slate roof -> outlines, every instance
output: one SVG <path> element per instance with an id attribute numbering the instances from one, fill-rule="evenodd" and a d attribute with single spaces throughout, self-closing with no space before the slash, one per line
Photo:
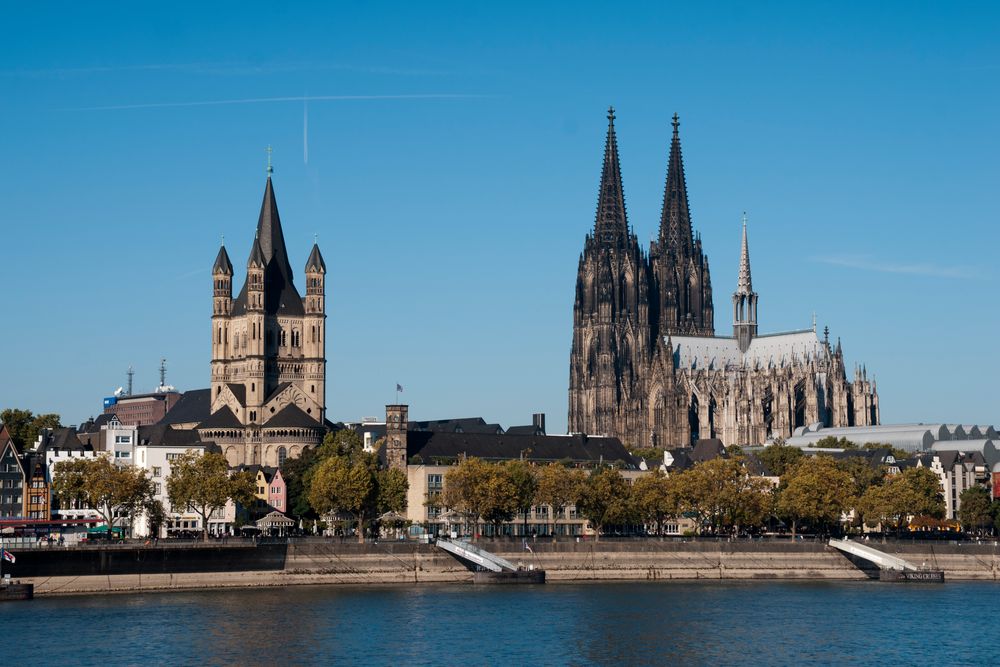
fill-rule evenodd
<path id="1" fill-rule="evenodd" d="M 49 450 L 74 451 L 93 451 L 93 447 L 82 443 L 77 435 L 76 430 L 71 427 L 63 427 L 56 429 L 44 429 L 41 433 L 43 437 L 41 444 L 35 450 L 42 453 Z"/>
<path id="2" fill-rule="evenodd" d="M 689 456 L 693 463 L 698 463 L 708 461 L 725 455 L 725 448 L 721 440 L 716 437 L 711 439 L 704 439 L 698 440 Z"/>
<path id="3" fill-rule="evenodd" d="M 138 442 L 139 446 L 158 446 L 187 447 L 200 446 L 208 443 L 202 441 L 198 432 L 193 429 L 179 429 L 167 424 L 155 424 L 146 426 L 139 426 Z"/>
<path id="4" fill-rule="evenodd" d="M 765 334 L 754 337 L 745 353 L 741 352 L 737 340 L 731 337 L 673 336 L 669 339 L 673 346 L 674 361 L 677 368 L 721 368 L 759 365 L 763 367 L 776 366 L 810 358 L 818 358 L 825 353 L 825 347 L 812 329 L 785 333 Z"/>
<path id="5" fill-rule="evenodd" d="M 246 407 L 246 388 L 244 384 L 231 383 L 227 383 L 227 386 L 235 396 L 241 406 Z"/>
<path id="6" fill-rule="evenodd" d="M 307 273 L 311 272 L 326 273 L 326 266 L 318 246 L 315 242 L 306 264 L 305 270 Z"/>
<path id="7" fill-rule="evenodd" d="M 251 252 L 251 260 L 262 259 L 265 265 L 264 284 L 264 309 L 267 314 L 276 315 L 303 316 L 305 311 L 302 299 L 293 284 L 293 275 L 288 259 L 272 183 L 269 175 L 267 180 L 254 245 Z M 232 315 L 240 315 L 246 313 L 247 301 L 247 285 L 245 281 L 241 291 L 233 303 Z"/>
<path id="8" fill-rule="evenodd" d="M 266 421 L 263 425 L 264 428 L 321 428 L 322 424 L 295 405 L 289 404 Z"/>
<path id="9" fill-rule="evenodd" d="M 243 428 L 243 425 L 227 405 L 222 407 L 207 418 L 198 424 L 197 429 L 222 428 Z"/>
<path id="10" fill-rule="evenodd" d="M 158 423 L 163 424 L 198 423 L 208 418 L 210 414 L 211 402 L 211 389 L 186 390 L 175 404 Z"/>
<path id="11" fill-rule="evenodd" d="M 224 246 L 221 246 L 214 264 L 213 265 L 213 274 L 222 274 L 232 276 L 233 274 L 233 267 L 226 250 Z"/>
<path id="12" fill-rule="evenodd" d="M 281 393 L 283 391 L 293 383 L 289 382 L 283 382 L 278 384 L 272 392 L 265 398 L 264 402 L 265 404 Z M 243 390 L 243 394 L 237 396 L 241 398 L 241 403 L 245 405 L 245 385 L 240 385 Z"/>
<path id="13" fill-rule="evenodd" d="M 639 465 L 617 438 L 588 436 L 580 434 L 565 436 L 546 436 L 416 431 L 407 431 L 407 457 L 420 456 L 425 463 L 430 463 L 436 458 L 457 458 L 461 455 L 491 460 L 503 460 L 518 459 L 523 455 L 527 460 L 544 462 L 566 460 L 595 464 L 601 462 L 618 464 L 626 468 L 636 469 Z M 384 457 L 384 446 L 379 452 Z"/>

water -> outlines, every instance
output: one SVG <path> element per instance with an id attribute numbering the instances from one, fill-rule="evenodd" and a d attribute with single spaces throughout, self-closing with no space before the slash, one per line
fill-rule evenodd
<path id="1" fill-rule="evenodd" d="M 618 665 L 647 664 L 735 665 L 784 664 L 921 665 L 1000 664 L 1000 650 L 993 620 L 1000 583 L 913 584 L 766 582 L 738 583 L 698 583 L 554 584 L 538 587 L 415 586 L 411 587 L 311 587 L 54 598 L 0 605 L 0 626 L 3 630 L 5 664 L 195 665 L 346 664 L 369 665 Z"/>

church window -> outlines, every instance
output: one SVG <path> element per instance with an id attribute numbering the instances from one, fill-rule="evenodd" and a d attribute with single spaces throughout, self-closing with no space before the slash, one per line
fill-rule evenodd
<path id="1" fill-rule="evenodd" d="M 251 386 L 251 390 L 252 392 L 255 391 L 255 383 L 252 383 Z"/>
<path id="2" fill-rule="evenodd" d="M 315 393 L 315 385 L 311 385 L 311 393 Z"/>
<path id="3" fill-rule="evenodd" d="M 286 348 L 287 344 L 287 340 L 286 331 L 282 329 L 281 334 L 281 346 Z"/>
<path id="4" fill-rule="evenodd" d="M 287 451 L 285 447 L 282 446 L 278 448 L 278 465 L 279 467 L 283 465 L 287 457 Z"/>

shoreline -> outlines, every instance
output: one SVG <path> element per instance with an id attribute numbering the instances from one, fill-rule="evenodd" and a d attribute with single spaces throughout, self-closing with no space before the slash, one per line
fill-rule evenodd
<path id="1" fill-rule="evenodd" d="M 206 550 L 133 548 L 91 552 L 87 561 L 77 554 L 43 556 L 26 551 L 18 556 L 25 559 L 25 569 L 12 578 L 35 585 L 36 597 L 75 595 L 264 588 L 309 585 L 336 586 L 380 586 L 472 583 L 472 574 L 448 554 L 432 546 L 405 543 L 347 544 L 304 542 L 257 549 L 233 549 L 206 555 Z M 522 551 L 522 543 L 499 542 L 480 545 L 517 564 L 546 570 L 549 584 L 663 581 L 691 582 L 720 581 L 869 581 L 872 569 L 859 567 L 841 553 L 821 543 L 647 542 L 532 543 L 532 552 Z M 944 570 L 947 581 L 1000 581 L 1000 549 L 994 545 L 890 544 L 880 546 L 913 562 Z"/>

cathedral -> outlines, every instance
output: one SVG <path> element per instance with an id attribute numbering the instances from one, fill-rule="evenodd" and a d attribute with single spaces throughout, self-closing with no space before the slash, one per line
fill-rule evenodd
<path id="1" fill-rule="evenodd" d="M 238 296 L 232 298 L 233 267 L 224 245 L 220 249 L 212 269 L 213 287 L 211 379 L 211 415 L 197 427 L 202 440 L 217 442 L 230 464 L 280 466 L 287 457 L 297 457 L 304 449 L 318 445 L 326 433 L 325 406 L 325 282 L 326 267 L 318 246 L 314 244 L 305 266 L 305 297 L 296 290 L 286 249 L 269 167 L 257 228 L 247 262 L 246 280 Z"/>
<path id="2" fill-rule="evenodd" d="M 737 285 L 732 297 L 733 335 L 717 337 L 709 263 L 691 221 L 680 143 L 678 118 L 675 114 L 658 236 L 644 253 L 628 223 L 612 109 L 608 115 L 608 127 L 595 224 L 580 256 L 575 296 L 570 371 L 568 424 L 570 432 L 617 436 L 630 447 L 684 447 L 709 438 L 720 438 L 725 445 L 755 445 L 792 435 L 795 429 L 819 422 L 829 427 L 879 424 L 878 397 L 874 381 L 868 380 L 867 371 L 855 368 L 853 381 L 848 381 L 840 340 L 832 347 L 827 330 L 821 339 L 815 329 L 772 334 L 758 334 L 758 295 L 753 288 L 745 217 Z"/>

